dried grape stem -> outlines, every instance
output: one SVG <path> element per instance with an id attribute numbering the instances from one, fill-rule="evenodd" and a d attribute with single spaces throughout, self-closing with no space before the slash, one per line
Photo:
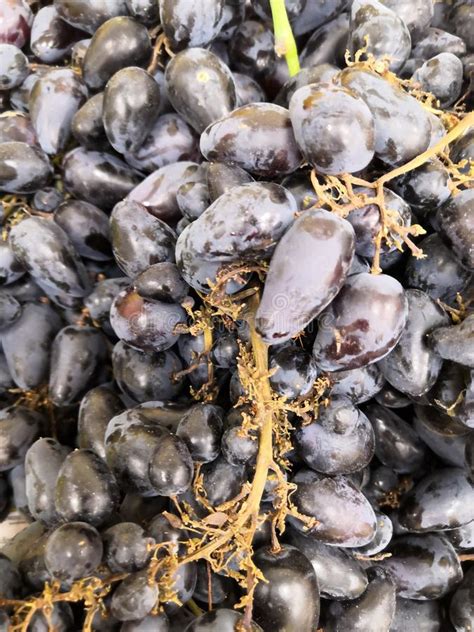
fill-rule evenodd
<path id="1" fill-rule="evenodd" d="M 271 409 L 272 393 L 268 375 L 268 358 L 267 347 L 255 329 L 254 318 L 258 299 L 254 294 L 249 303 L 250 308 L 246 318 L 250 328 L 250 335 L 256 366 L 261 378 L 259 393 L 261 397 L 257 403 L 258 415 L 261 421 L 259 447 L 255 472 L 250 492 L 234 522 L 233 527 L 212 541 L 180 560 L 182 564 L 208 557 L 215 551 L 223 546 L 233 538 L 234 532 L 243 528 L 253 516 L 258 515 L 260 505 L 269 471 L 273 461 L 273 454 L 272 435 L 274 414 Z"/>
<path id="2" fill-rule="evenodd" d="M 456 125 L 437 143 L 407 163 L 393 170 L 382 176 L 377 180 L 377 184 L 383 185 L 391 180 L 407 173 L 425 164 L 427 161 L 441 153 L 447 146 L 455 140 L 465 131 L 470 127 L 474 125 L 474 112 L 470 112 Z"/>
<path id="3" fill-rule="evenodd" d="M 385 202 L 384 185 L 394 179 L 404 175 L 420 167 L 432 158 L 438 155 L 442 155 L 446 147 L 460 136 L 469 128 L 474 125 L 474 112 L 470 112 L 461 120 L 437 143 L 402 166 L 398 167 L 383 175 L 373 182 L 354 177 L 350 174 L 342 174 L 340 178 L 329 176 L 324 177 L 325 182 L 321 184 L 314 169 L 311 174 L 311 181 L 318 198 L 318 203 L 329 207 L 331 211 L 343 217 L 347 217 L 350 212 L 370 204 L 375 204 L 379 207 L 380 219 L 380 228 L 374 239 L 375 251 L 372 266 L 372 272 L 376 274 L 381 273 L 380 259 L 384 240 L 390 245 L 395 244 L 399 250 L 403 241 L 409 248 L 415 257 L 419 258 L 424 256 L 422 251 L 416 245 L 411 238 L 424 234 L 424 229 L 418 225 L 405 226 L 398 223 L 399 214 L 387 208 Z M 354 185 L 368 188 L 375 191 L 371 197 L 364 193 L 355 193 L 353 189 Z M 471 180 L 470 174 L 460 179 L 456 186 L 456 192 L 458 184 L 468 184 Z"/>

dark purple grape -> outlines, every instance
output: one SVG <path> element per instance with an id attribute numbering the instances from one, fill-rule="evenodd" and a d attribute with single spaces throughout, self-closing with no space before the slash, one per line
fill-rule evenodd
<path id="1" fill-rule="evenodd" d="M 403 474 L 416 472 L 420 470 L 425 460 L 426 454 L 426 449 L 411 426 L 391 410 L 372 402 L 364 409 L 373 427 L 375 434 L 375 453 L 380 462 L 394 470 Z"/>
<path id="2" fill-rule="evenodd" d="M 462 579 L 463 574 L 459 560 L 454 549 L 447 539 L 437 534 L 426 534 L 422 535 L 406 535 L 395 538 L 388 550 L 392 555 L 379 563 L 391 573 L 397 588 L 397 592 L 400 597 L 421 600 L 439 599 L 452 590 Z"/>
<path id="3" fill-rule="evenodd" d="M 352 225 L 354 229 L 356 237 L 355 248 L 357 255 L 364 257 L 373 258 L 376 251 L 375 240 L 381 228 L 380 215 L 380 211 L 378 205 L 374 204 L 368 204 L 352 211 L 348 216 L 348 220 Z M 388 189 L 384 189 L 384 197 L 388 208 L 397 214 L 397 223 L 402 226 L 410 226 L 412 217 L 411 210 L 408 204 L 400 197 Z M 399 241 L 399 236 L 391 232 L 389 235 L 394 242 L 392 246 L 385 244 L 382 245 L 382 253 L 394 253 L 397 249 L 396 245 Z M 370 190 L 365 188 L 356 188 L 357 193 L 366 195 L 370 198 L 372 195 Z"/>
<path id="4" fill-rule="evenodd" d="M 208 160 L 233 163 L 253 174 L 271 178 L 293 172 L 300 164 L 301 158 L 292 129 L 288 109 L 269 103 L 254 103 L 236 109 L 207 128 L 201 136 L 200 147 L 203 154 Z"/>
<path id="5" fill-rule="evenodd" d="M 341 291 L 333 302 L 319 317 L 319 328 L 313 350 L 318 366 L 327 370 L 349 369 L 365 366 L 384 357 L 397 343 L 403 331 L 407 315 L 407 301 L 401 285 L 393 278 L 386 275 L 377 276 L 365 273 L 350 277 Z"/>
<path id="6" fill-rule="evenodd" d="M 334 397 L 327 408 L 321 408 L 317 420 L 310 424 L 302 426 L 295 434 L 295 445 L 304 462 L 315 471 L 330 475 L 347 474 L 361 470 L 369 464 L 374 454 L 374 433 L 368 418 L 347 400 Z"/>
<path id="7" fill-rule="evenodd" d="M 197 578 L 196 587 L 192 598 L 204 604 L 209 604 L 209 598 L 211 598 L 213 604 L 222 604 L 229 601 L 233 596 L 235 592 L 235 584 L 232 579 L 223 576 L 211 571 L 209 573 L 207 564 L 203 559 L 197 563 Z"/>
<path id="8" fill-rule="evenodd" d="M 158 117 L 160 98 L 160 88 L 151 75 L 141 68 L 137 67 L 128 67 L 117 71 L 107 83 L 104 93 L 103 110 L 103 124 L 108 139 L 113 148 L 120 153 L 132 152 L 140 149 Z"/>
<path id="9" fill-rule="evenodd" d="M 93 290 L 84 300 L 84 305 L 89 311 L 90 316 L 97 325 L 101 327 L 104 332 L 109 336 L 113 336 L 114 332 L 110 323 L 110 308 L 117 294 L 130 286 L 130 279 L 123 277 L 118 278 L 114 278 L 98 281 Z"/>
<path id="10" fill-rule="evenodd" d="M 148 420 L 161 426 L 174 434 L 181 419 L 189 410 L 189 405 L 173 402 L 153 401 L 150 401 L 139 404 L 136 409 Z"/>
<path id="11" fill-rule="evenodd" d="M 16 46 L 12 44 L 0 43 L 0 90 L 10 90 L 19 86 L 25 79 L 29 71 L 28 60 L 25 54 Z"/>
<path id="12" fill-rule="evenodd" d="M 399 513 L 400 524 L 411 531 L 417 532 L 434 531 L 455 528 L 462 526 L 474 520 L 474 515 L 472 499 L 473 489 L 466 477 L 464 470 L 460 468 L 451 468 L 447 469 L 440 469 L 422 479 L 403 499 Z"/>
<path id="13" fill-rule="evenodd" d="M 149 352 L 160 352 L 170 348 L 178 339 L 179 334 L 174 332 L 178 324 L 186 324 L 186 314 L 183 308 L 179 305 L 143 299 L 132 287 L 131 289 L 120 291 L 112 303 L 110 315 L 110 322 L 117 336 L 133 348 Z"/>
<path id="14" fill-rule="evenodd" d="M 262 75 L 271 70 L 276 61 L 276 57 L 274 47 L 274 38 L 271 30 L 266 24 L 252 20 L 246 20 L 240 24 L 234 32 L 229 44 L 229 54 L 233 66 L 238 71 L 253 76 Z"/>
<path id="15" fill-rule="evenodd" d="M 312 33 L 301 52 L 300 57 L 301 67 L 310 69 L 318 66 L 322 64 L 333 64 L 337 66 L 342 65 L 343 57 L 341 52 L 346 50 L 348 46 L 349 32 L 349 18 L 347 13 L 343 13 L 318 28 Z"/>
<path id="16" fill-rule="evenodd" d="M 418 243 L 425 257 L 420 259 L 412 257 L 408 260 L 405 275 L 407 285 L 422 290 L 434 299 L 439 299 L 445 302 L 450 303 L 454 301 L 458 292 L 462 292 L 471 278 L 471 274 L 457 260 L 449 248 L 445 246 L 438 234 L 434 233 Z"/>
<path id="17" fill-rule="evenodd" d="M 324 544 L 312 537 L 299 532 L 291 527 L 288 532 L 289 543 L 297 548 L 306 556 L 313 566 L 317 578 L 321 596 L 330 599 L 354 599 L 360 596 L 365 590 L 367 586 L 367 576 L 359 562 L 342 549 Z"/>
<path id="18" fill-rule="evenodd" d="M 118 505 L 119 497 L 119 490 L 116 482 L 103 460 L 92 451 L 80 449 L 70 453 L 63 462 L 56 481 L 55 498 L 56 511 L 64 522 L 82 521 L 95 526 L 100 526 L 110 518 Z"/>
<path id="19" fill-rule="evenodd" d="M 118 71 L 131 65 L 145 67 L 150 60 L 152 51 L 150 39 L 146 27 L 130 17 L 113 17 L 99 27 L 95 32 L 86 53 L 83 64 L 83 74 L 86 85 L 92 90 L 99 90 L 103 89 L 108 80 Z M 116 45 L 120 40 L 120 46 Z"/>
<path id="20" fill-rule="evenodd" d="M 77 400 L 101 366 L 106 356 L 105 338 L 97 329 L 90 327 L 69 326 L 63 328 L 57 335 L 52 345 L 51 358 L 51 366 L 49 382 L 49 396 L 56 406 L 63 406 Z"/>
<path id="21" fill-rule="evenodd" d="M 31 9 L 26 0 L 6 0 L 0 8 L 0 42 L 12 44 L 22 48 L 29 39 L 31 26 L 33 21 L 33 14 Z"/>
<path id="22" fill-rule="evenodd" d="M 106 427 L 111 418 L 121 412 L 123 406 L 119 398 L 112 390 L 105 386 L 98 386 L 89 391 L 82 399 L 78 415 L 78 446 L 83 449 L 91 450 L 100 458 L 105 459 L 105 447 L 104 443 Z"/>
<path id="23" fill-rule="evenodd" d="M 434 601 L 428 601 L 410 600 L 397 597 L 395 614 L 390 628 L 391 632 L 434 632 L 441 629 L 441 616 L 438 602 Z"/>
<path id="24" fill-rule="evenodd" d="M 464 458 L 464 466 L 466 470 L 468 478 L 472 485 L 474 485 L 474 434 L 472 432 L 466 439 Z"/>
<path id="25" fill-rule="evenodd" d="M 298 36 L 309 32 L 329 21 L 335 18 L 344 10 L 346 3 L 342 0 L 334 0 L 329 4 L 323 0 L 318 0 L 317 2 L 307 1 L 302 11 L 293 22 L 292 26 L 294 34 Z"/>
<path id="26" fill-rule="evenodd" d="M 440 236 L 463 266 L 470 270 L 474 270 L 474 256 L 472 245 L 474 234 L 473 212 L 474 208 L 474 192 L 470 189 L 466 189 L 451 199 L 439 209 L 436 217 Z"/>
<path id="27" fill-rule="evenodd" d="M 236 624 L 242 621 L 243 615 L 232 609 L 217 608 L 198 617 L 185 628 L 184 632 L 234 632 Z M 262 632 L 262 628 L 255 623 L 251 622 L 250 632 Z"/>
<path id="28" fill-rule="evenodd" d="M 86 39 L 81 39 L 72 46 L 71 53 L 71 65 L 82 70 L 85 55 L 89 46 L 91 42 L 91 38 L 84 38 Z"/>
<path id="29" fill-rule="evenodd" d="M 341 82 L 344 87 L 349 89 L 365 101 L 375 120 L 375 154 L 389 165 L 395 165 L 407 162 L 424 151 L 428 146 L 430 140 L 431 128 L 430 122 L 427 112 L 415 98 L 402 91 L 374 73 L 354 68 L 348 68 L 341 73 Z"/>
<path id="30" fill-rule="evenodd" d="M 156 542 L 152 537 L 147 537 L 144 530 L 139 525 L 132 522 L 121 522 L 110 527 L 102 534 L 104 546 L 104 559 L 112 573 L 135 572 L 144 568 L 148 562 L 152 553 L 150 549 Z"/>
<path id="31" fill-rule="evenodd" d="M 367 52 L 378 58 L 388 57 L 390 64 L 390 69 L 395 72 L 401 69 L 409 57 L 411 50 L 411 36 L 406 24 L 395 12 L 377 0 L 354 0 L 351 7 L 351 17 L 350 44 L 353 54 L 367 45 Z"/>
<path id="32" fill-rule="evenodd" d="M 74 196 L 96 205 L 103 210 L 111 209 L 115 204 L 119 202 L 137 185 L 141 178 L 138 173 L 117 157 L 109 153 L 96 151 L 88 151 L 80 147 L 66 154 L 63 161 L 64 177 L 64 183 L 66 187 Z"/>
<path id="33" fill-rule="evenodd" d="M 231 188 L 253 182 L 253 178 L 246 171 L 235 165 L 229 165 L 223 162 L 209 162 L 207 169 L 207 182 L 210 199 L 210 202 L 213 202 L 223 194 L 228 192 Z"/>
<path id="34" fill-rule="evenodd" d="M 456 590 L 451 600 L 449 611 L 449 617 L 456 631 L 468 632 L 474 620 L 474 568 L 471 566 L 466 572 L 464 578 Z"/>
<path id="35" fill-rule="evenodd" d="M 191 4 L 186 3 L 182 4 L 169 0 L 160 0 L 160 19 L 165 34 L 169 40 L 172 48 L 180 50 L 187 47 L 191 48 L 205 46 L 217 37 L 221 28 L 224 4 L 224 0 L 199 0 L 195 3 Z"/>
<path id="36" fill-rule="evenodd" d="M 195 221 L 190 224 L 178 239 L 177 250 L 182 243 L 188 257 L 196 256 L 211 261 L 233 261 L 268 254 L 293 220 L 296 209 L 294 198 L 281 186 L 271 183 L 251 183 L 233 188 L 221 196 Z"/>
<path id="37" fill-rule="evenodd" d="M 467 48 L 471 53 L 474 49 L 474 38 L 472 33 L 474 22 L 474 14 L 472 5 L 468 2 L 457 2 L 450 17 L 452 28 L 458 37 L 459 36 L 466 44 Z"/>
<path id="38" fill-rule="evenodd" d="M 59 527 L 49 535 L 45 551 L 45 561 L 47 569 L 54 578 L 66 583 L 70 583 L 81 578 L 92 574 L 101 561 L 103 548 L 100 535 L 94 527 L 82 522 L 72 522 Z"/>
<path id="39" fill-rule="evenodd" d="M 71 131 L 76 140 L 84 147 L 91 150 L 106 150 L 110 148 L 105 132 L 102 119 L 103 113 L 104 92 L 99 92 L 91 97 L 78 109 L 73 118 L 71 124 Z"/>
<path id="40" fill-rule="evenodd" d="M 62 19 L 76 27 L 89 33 L 93 34 L 101 24 L 115 16 L 127 15 L 127 9 L 126 0 L 115 0 L 112 4 L 98 0 L 54 0 L 54 5 Z"/>
<path id="41" fill-rule="evenodd" d="M 143 142 L 134 153 L 126 152 L 124 155 L 126 160 L 131 166 L 144 172 L 149 173 L 179 161 L 191 161 L 195 159 L 198 153 L 198 145 L 195 133 L 189 125 L 177 113 L 167 113 L 159 116 Z"/>
<path id="42" fill-rule="evenodd" d="M 37 145 L 36 135 L 29 116 L 20 112 L 15 110 L 0 113 L 0 143 L 11 142 L 23 142 L 29 145 Z"/>
<path id="43" fill-rule="evenodd" d="M 341 602 L 333 601 L 329 606 L 325 628 L 329 632 L 341 632 L 346 629 L 352 632 L 387 632 L 392 629 L 391 624 L 394 617 L 396 606 L 396 594 L 394 582 L 389 573 L 376 566 L 369 570 L 369 584 L 364 594 L 352 601 Z"/>
<path id="44" fill-rule="evenodd" d="M 262 102 L 266 101 L 266 96 L 264 91 L 257 81 L 245 74 L 234 72 L 233 77 L 235 85 L 237 101 L 236 106 L 243 106 L 251 103 Z"/>
<path id="45" fill-rule="evenodd" d="M 235 409 L 227 416 L 226 423 L 226 427 L 222 436 L 221 448 L 224 458 L 232 465 L 238 465 L 251 464 L 255 463 L 258 451 L 258 438 L 252 433 L 244 433 L 242 430 L 242 418 L 239 410 Z"/>
<path id="46" fill-rule="evenodd" d="M 420 396 L 425 393 L 433 386 L 437 379 L 442 365 L 442 359 L 430 350 L 425 341 L 427 333 L 449 323 L 449 319 L 447 315 L 435 301 L 422 291 L 408 289 L 405 294 L 408 302 L 408 315 L 405 328 L 397 345 L 379 364 L 383 374 L 387 381 L 398 390 L 413 397 Z"/>
<path id="47" fill-rule="evenodd" d="M 474 130 L 470 127 L 463 135 L 454 141 L 450 147 L 450 157 L 456 164 L 464 160 L 474 159 Z M 468 163 L 463 170 L 468 169 Z"/>
<path id="48" fill-rule="evenodd" d="M 120 632 L 170 632 L 170 626 L 169 621 L 165 613 L 162 613 L 158 615 L 149 615 L 141 619 L 137 620 L 123 622 L 120 629 Z"/>
<path id="49" fill-rule="evenodd" d="M 10 326 L 17 321 L 20 317 L 22 312 L 22 308 L 20 304 L 14 297 L 9 294 L 5 293 L 5 294 L 0 295 L 0 330 Z"/>
<path id="50" fill-rule="evenodd" d="M 148 475 L 148 467 L 154 453 L 164 436 L 169 434 L 167 430 L 162 427 L 147 420 L 138 409 L 124 411 L 125 412 L 112 418 L 108 424 L 105 436 L 105 443 L 107 464 L 123 488 L 139 492 L 141 495 L 150 496 L 157 495 Z"/>
<path id="51" fill-rule="evenodd" d="M 172 260 L 174 255 L 175 239 L 175 234 L 165 223 L 148 212 L 145 206 L 133 200 L 125 200 L 114 207 L 110 220 L 110 226 L 113 252 L 118 265 L 128 276 L 133 277 L 148 269 L 151 265 Z"/>
<path id="52" fill-rule="evenodd" d="M 191 48 L 181 52 L 172 59 L 166 67 L 165 75 L 167 95 L 176 112 L 200 134 L 206 127 L 229 113 L 235 108 L 237 101 L 235 86 L 232 75 L 228 67 L 215 55 L 211 52 L 200 48 Z"/>
<path id="53" fill-rule="evenodd" d="M 90 291 L 90 287 L 86 271 L 66 233 L 54 222 L 40 217 L 30 217 L 13 227 L 10 233 L 10 244 L 15 255 L 27 269 L 34 279 L 54 290 L 62 291 L 73 297 L 82 297 Z M 40 242 L 42 247 L 38 247 Z"/>
<path id="54" fill-rule="evenodd" d="M 403 21 L 409 29 L 412 39 L 416 43 L 426 32 L 432 21 L 434 16 L 435 8 L 430 0 L 379 0 L 386 6 L 396 13 Z"/>
<path id="55" fill-rule="evenodd" d="M 183 554 L 186 550 L 186 543 L 190 536 L 189 532 L 182 528 L 177 527 L 169 514 L 159 513 L 148 523 L 147 532 L 155 541 L 157 545 L 165 542 L 169 542 L 173 544 L 176 551 Z"/>
<path id="56" fill-rule="evenodd" d="M 337 66 L 327 63 L 323 63 L 306 68 L 302 68 L 299 72 L 288 79 L 280 91 L 275 99 L 275 103 L 284 107 L 288 108 L 291 99 L 295 92 L 304 87 L 314 84 L 312 89 L 314 92 L 316 84 L 330 84 L 339 72 Z M 324 89 L 330 88 L 330 86 L 324 86 Z M 295 124 L 301 126 L 300 121 Z"/>
<path id="57" fill-rule="evenodd" d="M 354 234 L 349 222 L 325 210 L 317 209 L 302 213 L 280 240 L 271 261 L 261 301 L 256 316 L 257 330 L 266 342 L 272 344 L 285 342 L 309 324 L 334 298 L 343 284 L 352 261 L 354 244 Z"/>
<path id="58" fill-rule="evenodd" d="M 40 433 L 43 420 L 42 416 L 38 413 L 23 406 L 4 407 L 0 412 L 0 471 L 4 471 L 9 470 L 23 462 L 26 452 L 33 443 Z"/>
<path id="59" fill-rule="evenodd" d="M 159 22 L 159 5 L 153 0 L 125 0 L 129 13 L 140 21 L 146 24 L 155 24 Z"/>
<path id="60" fill-rule="evenodd" d="M 298 630 L 302 632 L 312 632 L 318 627 L 320 606 L 318 584 L 316 575 L 310 562 L 305 555 L 293 546 L 284 545 L 278 550 L 274 550 L 270 547 L 261 548 L 254 554 L 254 562 L 265 577 L 265 581 L 260 581 L 257 585 L 254 592 L 253 615 L 255 621 L 261 625 L 264 632 L 284 632 L 288 630 Z M 297 593 L 299 599 L 294 599 Z"/>
<path id="61" fill-rule="evenodd" d="M 362 547 L 355 548 L 353 551 L 355 555 L 370 556 L 374 556 L 384 551 L 391 542 L 393 534 L 393 525 L 391 519 L 386 515 L 376 511 L 376 520 L 377 524 L 376 529 L 376 533 L 373 540 L 368 544 Z"/>
<path id="62" fill-rule="evenodd" d="M 150 265 L 134 279 L 134 288 L 138 295 L 151 301 L 161 301 L 167 303 L 181 303 L 188 294 L 188 287 L 181 277 L 177 267 L 174 263 L 168 262 L 163 262 Z M 140 240 L 140 246 L 142 247 L 142 243 Z"/>
<path id="63" fill-rule="evenodd" d="M 83 257 L 98 261 L 106 261 L 112 259 L 112 251 L 110 241 L 109 221 L 107 215 L 97 207 L 87 202 L 75 200 L 68 200 L 59 206 L 54 215 L 54 220 L 64 231 L 68 236 L 77 252 Z"/>
<path id="64" fill-rule="evenodd" d="M 26 142 L 11 141 L 9 142 L 4 142 L 0 144 L 0 191 L 11 193 L 32 193 L 43 187 L 50 180 L 52 173 L 52 169 L 48 158 L 42 150 L 34 146 L 29 146 Z"/>
<path id="65" fill-rule="evenodd" d="M 0 596 L 4 599 L 14 599 L 20 597 L 22 590 L 22 583 L 20 574 L 14 563 L 4 554 L 0 552 Z"/>
<path id="66" fill-rule="evenodd" d="M 223 412 L 220 407 L 210 404 L 194 404 L 182 418 L 177 427 L 176 433 L 186 444 L 194 461 L 199 462 L 207 463 L 215 460 L 220 452 L 222 429 L 222 416 Z"/>
<path id="67" fill-rule="evenodd" d="M 239 347 L 236 335 L 232 332 L 225 332 L 218 336 L 212 348 L 212 359 L 215 365 L 221 368 L 231 369 L 235 368 L 237 361 L 237 357 L 239 353 Z"/>
<path id="68" fill-rule="evenodd" d="M 166 165 L 152 173 L 129 193 L 128 199 L 134 202 L 138 202 L 145 206 L 152 215 L 166 222 L 173 222 L 180 218 L 181 214 L 179 208 L 176 197 L 177 192 L 181 185 L 187 182 L 199 181 L 202 177 L 197 163 L 186 161 L 182 161 Z"/>
<path id="69" fill-rule="evenodd" d="M 8 393 L 11 388 L 14 388 L 14 382 L 9 370 L 7 362 L 5 356 L 2 351 L 0 354 L 0 395 L 4 396 Z"/>
<path id="70" fill-rule="evenodd" d="M 225 268 L 225 264 L 218 261 L 207 261 L 195 255 L 188 243 L 188 237 L 190 225 L 188 224 L 180 234 L 176 246 L 176 263 L 181 275 L 188 285 L 196 290 L 205 294 L 209 293 L 211 290 L 209 282 L 215 283 L 218 275 Z M 230 279 L 225 284 L 225 292 L 228 294 L 236 293 L 246 285 L 245 275 L 239 279 Z"/>
<path id="71" fill-rule="evenodd" d="M 217 506 L 227 502 L 238 495 L 246 479 L 245 474 L 245 469 L 243 465 L 233 465 L 227 462 L 225 458 L 220 456 L 211 463 L 206 463 L 202 469 L 202 484 L 206 499 L 213 506 Z M 181 430 L 180 435 L 187 444 L 190 439 L 186 440 Z M 196 459 L 191 446 L 190 451 L 194 459 Z M 179 425 L 178 432 L 181 429 Z"/>
<path id="72" fill-rule="evenodd" d="M 462 552 L 474 548 L 474 522 L 472 522 L 457 528 L 444 531 L 444 533 L 449 540 L 457 550 Z"/>
<path id="73" fill-rule="evenodd" d="M 149 469 L 149 474 L 150 480 L 156 491 L 161 496 L 175 496 L 185 492 L 190 488 L 194 474 L 193 461 L 185 442 L 177 436 L 171 435 L 162 438 L 159 445 L 155 451 L 150 462 Z"/>
<path id="74" fill-rule="evenodd" d="M 288 344 L 281 347 L 277 346 L 272 355 L 270 361 L 270 370 L 276 370 L 270 377 L 270 382 L 273 389 L 278 393 L 289 399 L 306 396 L 312 389 L 317 376 L 317 370 L 314 361 L 309 353 L 300 347 Z"/>
<path id="75" fill-rule="evenodd" d="M 33 205 L 36 210 L 43 212 L 54 212 L 64 200 L 64 196 L 62 192 L 53 187 L 46 187 L 41 189 L 34 194 L 33 201 Z"/>
<path id="76" fill-rule="evenodd" d="M 309 532 L 311 536 L 324 543 L 346 547 L 363 546 L 369 543 L 375 535 L 376 527 L 376 519 L 371 505 L 359 490 L 343 476 L 327 477 L 308 469 L 302 469 L 294 476 L 293 481 L 296 485 L 296 490 L 292 496 L 292 500 L 301 514 L 315 518 L 318 522 Z M 301 522 L 292 518 L 290 522 L 300 530 L 306 529 Z"/>
<path id="77" fill-rule="evenodd" d="M 132 348 L 120 341 L 114 348 L 112 355 L 112 361 L 114 376 L 120 389 L 127 395 L 138 402 L 154 400 L 169 400 L 174 398 L 182 388 L 182 379 L 176 379 L 175 374 L 180 372 L 183 368 L 182 362 L 174 352 L 169 351 L 151 354 L 147 354 Z"/>
<path id="78" fill-rule="evenodd" d="M 52 628 L 57 632 L 66 632 L 71 629 L 74 623 L 73 613 L 71 607 L 68 603 L 53 603 L 52 610 L 47 618 L 44 612 L 38 609 L 34 614 L 29 625 L 29 632 L 46 632 Z"/>
<path id="79" fill-rule="evenodd" d="M 463 68 L 461 60 L 455 54 L 447 52 L 443 52 L 428 60 L 419 68 L 413 74 L 412 80 L 420 85 L 422 90 L 432 93 L 440 102 L 441 107 L 446 108 L 454 104 L 461 94 L 463 79 Z"/>
<path id="80" fill-rule="evenodd" d="M 21 317 L 7 330 L 3 332 L 1 338 L 3 349 L 10 373 L 17 386 L 22 389 L 32 389 L 44 383 L 48 378 L 49 372 L 51 344 L 56 334 L 61 327 L 61 319 L 49 305 L 38 303 L 26 303 L 23 308 Z"/>
<path id="81" fill-rule="evenodd" d="M 443 52 L 448 52 L 458 56 L 463 56 L 466 52 L 466 44 L 463 39 L 454 34 L 442 29 L 430 27 L 426 32 L 423 38 L 418 41 L 412 50 L 412 57 L 427 60 Z M 444 28 L 447 25 L 443 24 Z"/>
<path id="82" fill-rule="evenodd" d="M 34 18 L 31 33 L 30 47 L 35 56 L 43 62 L 49 64 L 53 64 L 62 60 L 69 55 L 74 44 L 82 38 L 84 33 L 76 29 L 62 19 L 59 15 L 56 7 L 52 6 L 44 6 L 38 10 Z"/>
<path id="83" fill-rule="evenodd" d="M 374 120 L 371 112 L 364 101 L 346 89 L 334 86 L 321 86 L 317 84 L 311 84 L 298 89 L 291 98 L 289 108 L 291 120 L 296 140 L 305 158 L 315 167 L 318 172 L 334 175 L 357 172 L 366 167 L 374 157 Z"/>
<path id="84" fill-rule="evenodd" d="M 166 499 L 158 496 L 150 497 L 144 497 L 137 493 L 133 492 L 126 492 L 120 508 L 119 515 L 120 519 L 138 524 L 144 527 L 161 511 L 167 508 Z"/>
<path id="85" fill-rule="evenodd" d="M 457 467 L 463 462 L 466 440 L 470 432 L 469 428 L 454 417 L 448 415 L 432 407 L 419 406 L 415 406 L 415 413 L 414 426 L 416 431 L 420 437 L 429 447 L 432 451 L 448 464 Z"/>
<path id="86" fill-rule="evenodd" d="M 474 368 L 474 314 L 472 314 L 459 324 L 455 325 L 449 325 L 435 329 L 428 334 L 428 344 L 433 351 L 444 359 L 454 361 L 460 364 Z"/>
<path id="87" fill-rule="evenodd" d="M 210 203 L 207 183 L 203 182 L 189 182 L 184 184 L 178 189 L 176 198 L 179 208 L 182 213 L 184 218 L 193 221 L 199 217 L 208 207 Z"/>
<path id="88" fill-rule="evenodd" d="M 355 404 L 360 404 L 369 400 L 380 392 L 384 385 L 384 378 L 377 365 L 373 364 L 362 368 L 330 373 L 329 377 L 332 383 L 331 392 L 332 396 L 338 396 L 347 397 Z"/>
<path id="89" fill-rule="evenodd" d="M 86 88 L 78 76 L 70 69 L 57 69 L 49 72 L 35 83 L 30 95 L 29 104 L 31 119 L 41 148 L 48 154 L 56 154 L 61 152 L 66 146 L 69 139 L 73 117 L 86 98 L 87 94 Z M 54 108 L 55 116 L 51 118 L 51 112 Z"/>

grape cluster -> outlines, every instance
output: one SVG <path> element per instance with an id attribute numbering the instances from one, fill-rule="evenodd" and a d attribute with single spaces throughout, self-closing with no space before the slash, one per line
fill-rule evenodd
<path id="1" fill-rule="evenodd" d="M 474 3 L 467 0 L 4 0 L 0 1 L 0 535 L 0 632 L 450 632 L 472 632 L 474 625 L 474 117 Z"/>

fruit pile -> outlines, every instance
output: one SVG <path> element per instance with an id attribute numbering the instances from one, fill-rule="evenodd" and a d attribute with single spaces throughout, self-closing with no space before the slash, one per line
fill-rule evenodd
<path id="1" fill-rule="evenodd" d="M 474 111 L 474 1 L 460 0 L 0 0 L 0 444 L 0 535 L 6 532 L 0 555 L 0 632 L 322 632 L 471 632 L 474 628 Z"/>

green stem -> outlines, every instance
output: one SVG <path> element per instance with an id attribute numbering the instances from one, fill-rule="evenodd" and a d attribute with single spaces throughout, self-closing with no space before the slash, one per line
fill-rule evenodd
<path id="1" fill-rule="evenodd" d="M 300 71 L 300 66 L 296 44 L 290 23 L 288 17 L 285 4 L 285 0 L 270 0 L 272 14 L 274 27 L 275 41 L 275 50 L 279 56 L 284 55 L 288 66 L 290 76 L 293 76 Z"/>

